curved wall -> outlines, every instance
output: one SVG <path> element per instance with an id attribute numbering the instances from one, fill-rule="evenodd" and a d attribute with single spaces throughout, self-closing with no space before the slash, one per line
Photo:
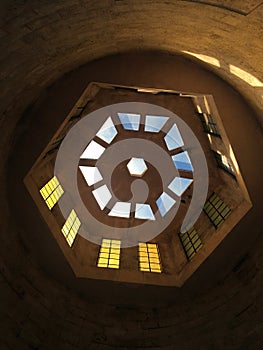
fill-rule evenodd
<path id="1" fill-rule="evenodd" d="M 29 3 L 6 2 L 1 30 L 1 127 L 2 131 L 0 156 L 1 222 L 1 332 L 0 343 L 3 349 L 138 349 L 142 348 L 189 349 L 194 346 L 201 349 L 260 349 L 262 345 L 262 241 L 261 207 L 262 133 L 258 122 L 261 116 L 259 99 L 261 87 L 253 87 L 229 72 L 229 62 L 262 80 L 262 43 L 260 39 L 262 6 L 245 16 L 206 6 L 182 2 L 164 2 L 103 1 L 99 3 L 76 1 L 51 2 L 45 1 Z M 42 108 L 48 119 L 59 110 L 61 119 L 64 111 L 57 107 L 60 98 L 59 91 L 67 91 L 70 85 L 70 93 L 64 107 L 66 111 L 89 79 L 129 84 L 155 86 L 183 90 L 191 86 L 193 91 L 210 92 L 217 81 L 214 95 L 245 179 L 254 205 L 252 210 L 191 279 L 184 289 L 179 290 L 116 284 L 87 282 L 85 288 L 72 285 L 73 277 L 55 243 L 50 238 L 45 238 L 50 250 L 43 255 L 58 256 L 56 271 L 50 271 L 32 251 L 32 245 L 26 243 L 27 237 L 22 217 L 13 210 L 20 207 L 27 195 L 15 196 L 19 186 L 15 172 L 22 174 L 15 165 L 18 157 L 28 157 L 19 153 L 17 138 L 30 130 L 37 108 Z M 221 63 L 221 69 L 213 68 L 243 93 L 253 107 L 254 111 L 240 97 L 238 93 L 222 81 L 183 58 L 153 53 L 121 55 L 92 63 L 73 72 L 47 90 L 43 90 L 68 71 L 95 58 L 132 49 L 139 50 L 156 48 L 171 52 L 186 51 L 202 53 L 218 59 Z M 225 102 L 226 88 L 236 109 L 234 116 Z M 196 78 L 186 81 L 186 70 L 181 67 L 187 67 Z M 40 133 L 34 139 L 39 148 L 44 140 Z M 35 107 L 25 110 L 38 96 L 42 96 Z M 32 226 L 37 210 L 28 204 L 27 210 L 32 211 Z M 10 150 L 17 150 L 9 158 Z M 23 113 L 25 117 L 17 124 Z"/>

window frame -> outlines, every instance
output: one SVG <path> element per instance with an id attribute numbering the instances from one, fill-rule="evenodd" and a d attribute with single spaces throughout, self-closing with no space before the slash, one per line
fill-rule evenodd
<path id="1" fill-rule="evenodd" d="M 66 240 L 66 241 L 70 247 L 72 247 L 74 243 L 78 233 L 81 223 L 74 209 L 72 209 L 65 222 L 62 228 L 61 227 L 61 231 Z M 71 239 L 68 238 L 70 237 Z M 73 235 L 72 233 L 73 231 Z"/>
<path id="2" fill-rule="evenodd" d="M 39 191 L 40 194 L 44 200 L 49 210 L 52 210 L 54 207 L 58 202 L 64 193 L 64 191 L 57 177 L 55 176 L 53 176 L 44 186 L 43 185 Z M 57 183 L 55 187 L 53 189 L 52 186 L 52 182 L 56 182 Z M 51 199 L 52 204 L 50 206 L 49 201 Z M 53 201 L 52 197 L 55 196 L 54 200 Z M 45 196 L 45 191 L 48 194 L 46 195 Z"/>
<path id="3" fill-rule="evenodd" d="M 218 127 L 216 122 L 211 114 L 202 112 L 197 112 L 203 126 L 204 131 L 207 133 L 215 136 L 221 138 L 221 136 L 218 130 Z M 206 115 L 207 117 L 207 122 L 206 119 Z"/>
<path id="4" fill-rule="evenodd" d="M 224 155 L 218 152 L 219 151 L 212 150 L 212 151 L 214 154 L 218 167 L 222 169 L 227 173 L 231 175 L 232 177 L 236 179 L 236 177 L 235 172 L 229 159 Z M 227 165 L 223 162 L 222 157 L 223 156 L 225 157 L 227 161 Z"/>
<path id="5" fill-rule="evenodd" d="M 197 252 L 201 249 L 203 245 L 199 235 L 194 227 L 192 227 L 187 231 L 182 233 L 182 232 L 179 233 L 179 237 L 186 256 L 189 261 L 194 257 Z M 196 245 L 196 243 L 197 242 L 200 244 Z"/>
<path id="6" fill-rule="evenodd" d="M 120 269 L 121 246 L 121 240 L 105 238 L 103 238 L 100 247 L 96 266 L 100 268 Z M 107 260 L 106 264 L 101 261 L 104 260 L 105 262 L 105 258 Z M 116 260 L 118 263 L 113 264 Z"/>
<path id="7" fill-rule="evenodd" d="M 231 213 L 231 209 L 214 191 L 212 194 L 207 200 L 203 208 L 203 210 L 208 217 L 209 219 L 216 229 L 224 222 Z M 217 214 L 216 216 L 214 215 Z M 220 219 L 219 221 L 217 220 Z"/>
<path id="8" fill-rule="evenodd" d="M 142 272 L 161 273 L 163 272 L 163 268 L 162 266 L 160 252 L 158 243 L 140 242 L 138 244 L 138 253 L 139 271 Z M 141 267 L 144 265 L 148 264 L 148 268 L 146 267 Z"/>

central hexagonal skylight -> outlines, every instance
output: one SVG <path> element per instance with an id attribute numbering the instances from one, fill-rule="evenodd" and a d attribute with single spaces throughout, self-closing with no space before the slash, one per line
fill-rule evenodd
<path id="1" fill-rule="evenodd" d="M 146 164 L 144 160 L 141 158 L 131 158 L 131 159 L 127 165 L 129 172 L 132 176 L 138 177 L 142 177 L 148 169 Z"/>

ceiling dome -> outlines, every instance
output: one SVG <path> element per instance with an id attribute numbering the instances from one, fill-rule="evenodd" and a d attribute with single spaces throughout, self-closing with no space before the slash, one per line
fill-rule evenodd
<path id="1" fill-rule="evenodd" d="M 2 333 L 0 341 L 2 349 L 138 349 L 142 348 L 183 349 L 197 348 L 234 349 L 242 348 L 260 349 L 262 342 L 262 328 L 259 321 L 262 313 L 262 226 L 261 222 L 262 118 L 263 77 L 261 27 L 263 10 L 261 1 L 251 1 L 247 6 L 241 1 L 233 1 L 230 8 L 228 1 L 192 1 L 160 2 L 108 1 L 100 4 L 85 1 L 15 2 L 10 0 L 3 3 L 0 35 L 1 49 L 1 122 L 2 130 L 0 156 L 1 162 L 0 171 L 2 230 L 1 258 Z M 94 81 L 131 86 L 152 87 L 213 95 L 245 181 L 253 206 L 243 219 L 182 288 L 134 284 L 89 279 L 83 280 L 75 277 L 26 190 L 23 179 L 43 148 L 49 141 L 88 83 Z"/>

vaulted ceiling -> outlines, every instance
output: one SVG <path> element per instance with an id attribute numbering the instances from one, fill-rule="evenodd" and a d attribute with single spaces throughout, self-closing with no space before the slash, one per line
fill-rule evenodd
<path id="1" fill-rule="evenodd" d="M 1 349 L 127 349 L 153 348 L 170 349 L 189 349 L 195 346 L 201 349 L 260 349 L 262 345 L 262 268 L 263 264 L 262 245 L 261 199 L 263 93 L 263 1 L 217 1 L 83 0 L 31 0 L 3 0 L 0 5 L 0 92 L 0 124 L 1 128 L 0 167 L 1 258 L 0 262 L 1 300 Z M 237 155 L 253 204 L 251 211 L 214 253 L 181 291 L 150 286 L 143 288 L 133 285 L 87 282 L 84 288 L 78 286 L 79 282 L 72 282 L 74 277 L 51 237 L 46 238 L 47 248 L 40 249 L 45 232 L 40 237 L 26 234 L 23 224 L 23 215 L 13 213 L 30 199 L 19 190 L 27 162 L 33 161 L 35 152 L 49 137 L 87 83 L 95 78 L 100 81 L 151 86 L 215 94 L 221 114 L 226 110 L 224 122 Z M 19 153 L 19 145 L 34 124 L 46 131 L 45 135 L 32 135 L 33 144 L 29 153 Z M 40 260 L 26 241 L 27 237 L 38 242 Z M 32 213 L 32 227 L 37 222 L 34 218 L 37 212 L 33 204 L 24 204 Z M 50 260 L 44 269 L 41 259 L 48 256 Z M 21 168 L 15 166 L 19 157 Z M 60 258 L 54 260 L 52 254 Z"/>

